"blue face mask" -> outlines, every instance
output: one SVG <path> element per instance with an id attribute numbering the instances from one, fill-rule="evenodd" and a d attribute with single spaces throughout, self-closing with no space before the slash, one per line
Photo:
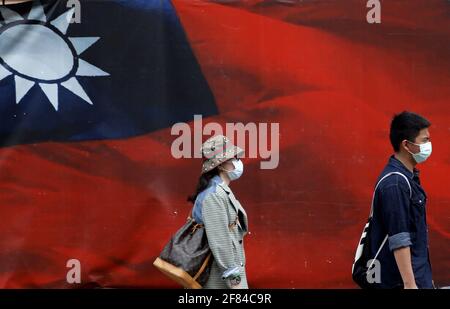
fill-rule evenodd
<path id="1" fill-rule="evenodd" d="M 419 147 L 420 147 L 420 151 L 418 153 L 414 153 L 410 152 L 414 159 L 417 163 L 421 163 L 428 159 L 432 152 L 432 146 L 431 142 L 429 142 L 422 144 L 417 144 L 407 141 L 410 143 Z"/>
<path id="2" fill-rule="evenodd" d="M 227 174 L 230 180 L 232 181 L 237 179 L 241 177 L 243 173 L 244 169 L 242 161 L 237 159 L 232 159 L 232 161 L 231 161 L 235 169 L 230 171 L 223 168 L 222 169 L 227 172 Z"/>

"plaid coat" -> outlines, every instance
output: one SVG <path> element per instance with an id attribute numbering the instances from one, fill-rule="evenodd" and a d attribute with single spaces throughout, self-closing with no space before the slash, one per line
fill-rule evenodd
<path id="1" fill-rule="evenodd" d="M 247 214 L 228 186 L 223 183 L 219 183 L 214 191 L 208 193 L 203 200 L 202 205 L 202 218 L 205 227 L 209 245 L 213 255 L 214 259 L 212 264 L 210 276 L 204 288 L 220 289 L 233 288 L 248 288 L 245 267 L 246 264 L 243 239 L 248 230 L 248 225 Z M 240 274 L 240 282 L 232 275 L 227 277 L 230 272 Z"/>

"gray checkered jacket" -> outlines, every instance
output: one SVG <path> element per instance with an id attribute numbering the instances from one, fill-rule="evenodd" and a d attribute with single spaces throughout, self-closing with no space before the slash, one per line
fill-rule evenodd
<path id="1" fill-rule="evenodd" d="M 236 287 L 241 288 L 248 288 L 245 267 L 246 264 L 243 239 L 248 230 L 248 222 L 246 213 L 242 206 L 236 198 L 230 188 L 225 183 L 218 183 L 215 190 L 208 193 L 204 198 L 202 204 L 202 217 L 206 231 L 209 245 L 211 249 L 214 259 L 212 264 L 210 276 L 204 287 L 208 289 L 224 289 Z M 233 268 L 235 270 L 234 274 L 240 273 L 240 283 L 238 286 L 239 279 L 232 275 L 224 279 Z"/>

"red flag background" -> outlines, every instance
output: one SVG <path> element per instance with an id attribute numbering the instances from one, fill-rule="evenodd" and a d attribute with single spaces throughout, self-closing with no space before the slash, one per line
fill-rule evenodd
<path id="1" fill-rule="evenodd" d="M 375 180 L 391 153 L 388 137 L 389 122 L 394 113 L 409 110 L 422 114 L 434 124 L 430 130 L 434 146 L 432 158 L 420 167 L 422 182 L 429 196 L 428 217 L 433 278 L 438 285 L 450 285 L 450 109 L 449 105 L 450 33 L 450 2 L 441 0 L 382 1 L 382 24 L 367 24 L 365 1 L 354 0 L 338 1 L 227 1 L 173 0 L 174 5 L 196 57 L 217 102 L 219 115 L 207 118 L 204 122 L 280 123 L 280 164 L 275 170 L 260 170 L 260 159 L 243 159 L 246 166 L 245 175 L 231 187 L 248 212 L 251 235 L 246 240 L 249 286 L 256 288 L 352 288 L 351 269 L 356 246 L 369 211 L 371 195 Z M 153 268 L 152 263 L 173 232 L 184 222 L 190 206 L 185 200 L 195 186 L 201 163 L 199 159 L 173 159 L 170 149 L 174 138 L 169 128 L 131 139 L 62 143 L 43 143 L 0 148 L 0 287 L 134 287 L 169 288 L 177 286 Z M 73 258 L 81 261 L 82 285 L 71 285 L 66 282 L 66 261 Z"/>

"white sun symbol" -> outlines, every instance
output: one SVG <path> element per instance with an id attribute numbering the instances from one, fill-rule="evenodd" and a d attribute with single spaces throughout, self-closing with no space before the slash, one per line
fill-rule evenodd
<path id="1" fill-rule="evenodd" d="M 54 108 L 58 111 L 58 85 L 63 86 L 82 99 L 92 105 L 93 103 L 75 76 L 108 76 L 109 74 L 78 57 L 82 53 L 97 41 L 100 37 L 67 37 L 66 33 L 75 9 L 71 9 L 48 23 L 42 5 L 36 0 L 26 20 L 17 12 L 1 6 L 0 11 L 6 24 L 0 24 L 0 81 L 13 74 L 15 81 L 16 103 L 17 105 L 34 85 L 38 84 Z"/>

